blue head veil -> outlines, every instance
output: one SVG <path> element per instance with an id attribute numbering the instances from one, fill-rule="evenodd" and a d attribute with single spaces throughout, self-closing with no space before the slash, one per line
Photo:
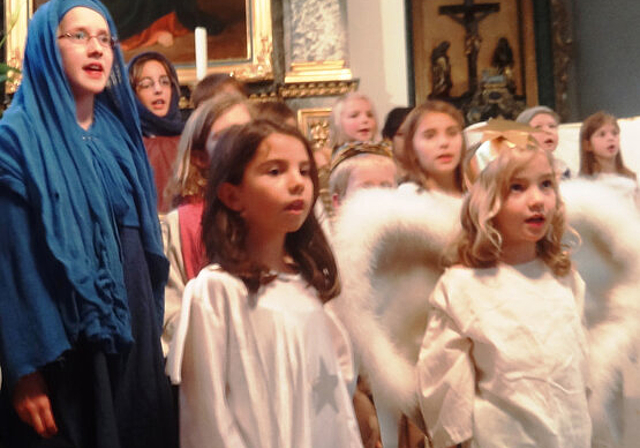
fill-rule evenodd
<path id="1" fill-rule="evenodd" d="M 37 221 L 35 231 L 43 232 L 48 250 L 62 266 L 75 293 L 58 303 L 67 333 L 72 341 L 82 335 L 90 341 L 99 343 L 109 352 L 119 351 L 131 342 L 130 320 L 124 283 L 117 227 L 95 170 L 91 155 L 83 141 L 83 130 L 76 122 L 75 102 L 62 66 L 57 37 L 59 21 L 70 9 L 80 6 L 94 9 L 105 18 L 112 34 L 116 36 L 116 28 L 106 8 L 95 0 L 51 0 L 37 10 L 30 23 L 24 58 L 21 85 L 0 124 L 0 187 L 9 189 L 25 199 Z M 114 50 L 113 66 L 106 89 L 95 98 L 95 110 L 101 110 L 110 135 L 101 136 L 117 160 L 129 160 L 125 175 L 130 184 L 139 222 L 141 236 L 159 309 L 163 309 L 163 292 L 167 266 L 162 250 L 152 173 L 145 154 L 134 98 L 129 86 L 121 51 L 118 46 Z"/>
<path id="2" fill-rule="evenodd" d="M 161 53 L 149 51 L 149 52 L 140 53 L 130 60 L 129 65 L 129 76 L 131 80 L 133 68 L 142 57 L 145 60 L 155 60 L 162 61 L 169 69 L 168 75 L 171 80 L 171 100 L 169 109 L 167 113 L 164 117 L 157 116 L 144 105 L 136 96 L 135 99 L 137 108 L 140 118 L 143 135 L 148 136 L 171 136 L 180 135 L 184 127 L 184 122 L 179 107 L 180 94 L 178 77 L 175 69 L 172 63 Z"/>

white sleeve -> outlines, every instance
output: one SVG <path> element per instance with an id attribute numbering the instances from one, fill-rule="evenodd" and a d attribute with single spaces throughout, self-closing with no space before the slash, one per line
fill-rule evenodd
<path id="1" fill-rule="evenodd" d="M 185 292 L 184 305 L 190 304 L 190 309 L 185 318 L 188 322 L 188 328 L 184 337 L 184 352 L 180 368 L 182 379 L 180 387 L 180 435 L 182 448 L 198 448 L 212 446 L 241 448 L 246 446 L 234 416 L 229 407 L 226 394 L 226 384 L 228 337 L 228 291 L 222 282 L 215 278 L 205 277 L 203 282 L 201 278 L 189 283 Z M 181 317 L 179 333 L 185 323 Z"/>
<path id="2" fill-rule="evenodd" d="M 167 356 L 169 347 L 177 326 L 185 285 L 187 279 L 182 254 L 179 221 L 179 215 L 177 209 L 165 215 L 160 216 L 160 220 L 163 240 L 164 252 L 169 262 L 169 274 L 167 283 L 165 287 L 165 303 L 163 327 L 162 344 L 164 355 Z"/>
<path id="3" fill-rule="evenodd" d="M 471 340 L 462 335 L 452 319 L 446 313 L 446 292 L 442 283 L 438 283 L 430 301 L 434 306 L 430 311 L 424 339 L 421 347 L 417 366 L 419 390 L 419 407 L 435 448 L 452 446 L 471 438 L 473 431 L 473 411 L 475 392 L 475 374 L 470 352 L 472 345 Z"/>

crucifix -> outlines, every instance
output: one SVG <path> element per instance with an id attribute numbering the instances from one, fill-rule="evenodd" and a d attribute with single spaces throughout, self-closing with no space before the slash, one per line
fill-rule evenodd
<path id="1" fill-rule="evenodd" d="M 464 4 L 443 6 L 439 6 L 439 14 L 448 16 L 465 28 L 465 53 L 467 57 L 468 65 L 468 92 L 472 94 L 477 90 L 478 83 L 477 66 L 477 60 L 481 42 L 482 40 L 479 34 L 478 27 L 479 23 L 489 15 L 500 10 L 500 4 L 496 3 L 474 4 L 474 0 L 464 0 Z"/>

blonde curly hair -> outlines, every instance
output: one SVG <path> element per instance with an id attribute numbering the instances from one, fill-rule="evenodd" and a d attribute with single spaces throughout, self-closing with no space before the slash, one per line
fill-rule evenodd
<path id="1" fill-rule="evenodd" d="M 501 258 L 503 238 L 494 223 L 494 219 L 500 211 L 509 191 L 510 184 L 515 175 L 529 163 L 537 154 L 542 154 L 547 158 L 550 167 L 553 167 L 553 157 L 551 153 L 532 145 L 524 148 L 520 147 L 502 151 L 480 174 L 463 203 L 461 214 L 461 231 L 445 256 L 445 265 L 452 265 L 458 263 L 474 268 L 483 268 L 494 267 Z M 536 253 L 549 267 L 555 275 L 564 276 L 570 272 L 572 265 L 568 248 L 562 241 L 563 235 L 567 229 L 565 218 L 565 206 L 560 196 L 557 178 L 553 175 L 551 179 L 556 196 L 556 208 L 548 230 L 544 237 L 536 243 Z"/>

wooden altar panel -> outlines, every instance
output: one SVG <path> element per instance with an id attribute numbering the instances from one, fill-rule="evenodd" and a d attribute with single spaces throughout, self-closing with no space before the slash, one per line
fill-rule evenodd
<path id="1" fill-rule="evenodd" d="M 447 39 L 451 44 L 447 53 L 450 59 L 452 83 L 451 96 L 457 97 L 465 93 L 468 87 L 468 77 L 467 58 L 465 54 L 465 28 L 449 17 L 438 14 L 439 6 L 462 5 L 464 0 L 410 0 L 412 20 L 414 76 L 416 103 L 424 102 L 431 91 L 431 70 L 430 57 L 434 48 Z M 482 73 L 484 69 L 491 67 L 491 60 L 499 39 L 506 36 L 513 51 L 514 59 L 514 79 L 516 86 L 516 95 L 526 96 L 527 105 L 536 105 L 538 100 L 533 14 L 533 0 L 476 0 L 475 4 L 500 3 L 500 11 L 487 16 L 479 23 L 478 28 L 482 41 L 478 58 L 478 80 L 482 80 Z"/>

